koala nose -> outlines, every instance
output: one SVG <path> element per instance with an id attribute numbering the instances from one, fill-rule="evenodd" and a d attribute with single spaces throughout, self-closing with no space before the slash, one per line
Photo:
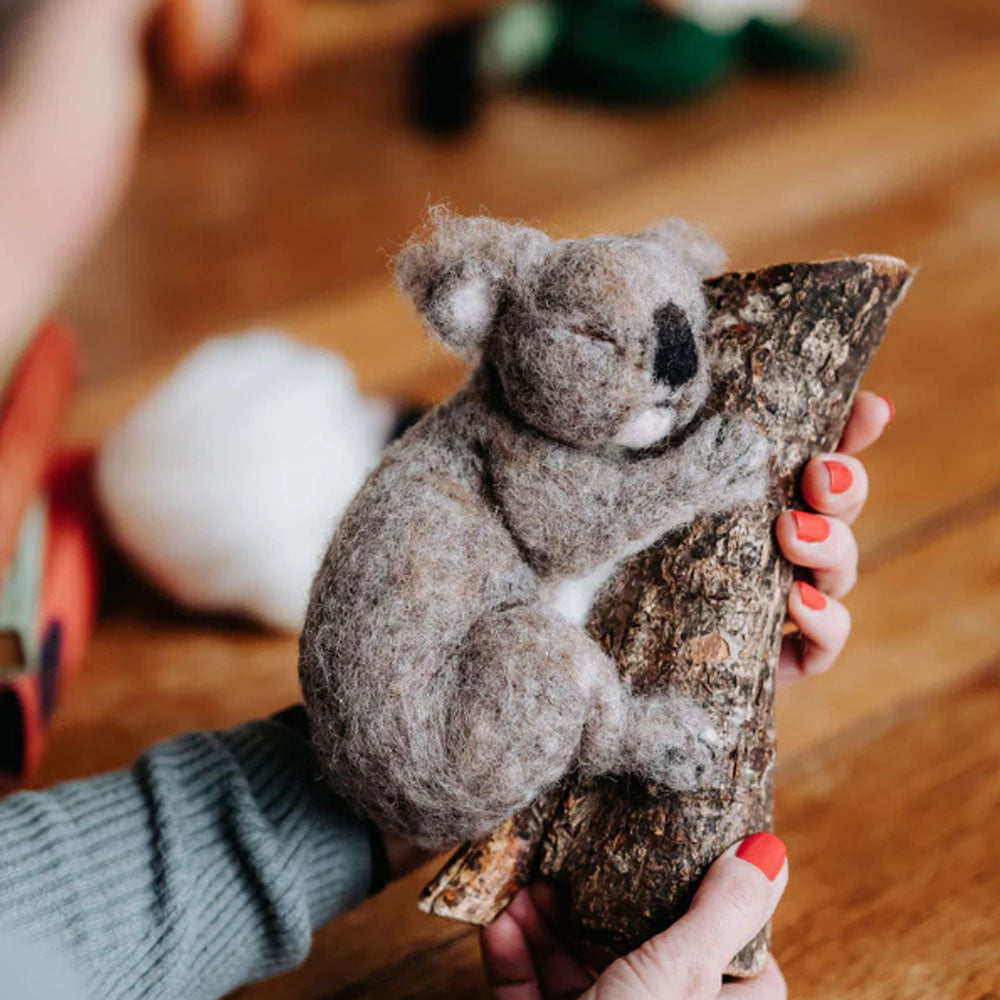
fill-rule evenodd
<path id="1" fill-rule="evenodd" d="M 691 380 L 698 372 L 698 355 L 692 329 L 683 311 L 676 304 L 671 303 L 658 309 L 654 315 L 656 330 L 656 341 L 653 365 L 654 378 L 658 381 L 677 387 Z"/>

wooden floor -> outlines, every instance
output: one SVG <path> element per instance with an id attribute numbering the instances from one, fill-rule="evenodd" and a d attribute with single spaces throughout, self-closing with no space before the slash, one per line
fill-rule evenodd
<path id="1" fill-rule="evenodd" d="M 520 95 L 497 98 L 477 133 L 456 144 L 429 143 L 400 125 L 402 70 L 396 55 L 381 55 L 310 75 L 287 104 L 253 111 L 156 108 L 127 209 L 69 298 L 69 309 L 86 334 L 86 385 L 67 432 L 73 440 L 93 440 L 188 347 L 209 333 L 269 319 L 348 355 L 367 389 L 423 399 L 439 398 L 459 377 L 454 366 L 426 343 L 385 277 L 385 257 L 411 230 L 428 197 L 533 220 L 559 233 L 626 230 L 675 212 L 704 223 L 727 243 L 738 266 L 861 251 L 897 253 L 920 266 L 920 274 L 870 374 L 869 385 L 895 399 L 899 417 L 868 459 L 873 485 L 870 507 L 858 528 L 863 554 L 862 580 L 851 600 L 855 636 L 834 673 L 781 694 L 778 829 L 789 845 L 793 877 L 776 922 L 775 947 L 795 997 L 813 1000 L 986 1000 L 1000 993 L 1000 333 L 1000 6 L 988 0 L 826 0 L 817 11 L 865 40 L 865 59 L 846 80 L 795 86 L 752 80 L 682 110 L 621 117 Z M 102 622 L 78 688 L 59 716 L 42 783 L 124 764 L 151 741 L 185 728 L 226 725 L 271 711 L 296 699 L 294 641 L 152 611 L 140 603 L 116 610 Z M 278 982 L 244 990 L 242 1000 L 368 997 L 472 998 L 484 996 L 472 933 L 414 910 L 419 873 L 321 932 L 307 966 Z"/>

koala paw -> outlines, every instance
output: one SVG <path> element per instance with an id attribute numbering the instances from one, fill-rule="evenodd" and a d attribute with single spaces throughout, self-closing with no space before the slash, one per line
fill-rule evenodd
<path id="1" fill-rule="evenodd" d="M 729 417 L 716 415 L 707 419 L 687 443 L 691 450 L 685 457 L 691 465 L 695 487 L 713 511 L 727 509 L 740 503 L 762 500 L 766 494 L 768 465 L 771 449 L 768 439 L 753 423 L 744 417 Z"/>
<path id="2" fill-rule="evenodd" d="M 673 694 L 635 698 L 630 712 L 626 741 L 627 769 L 671 790 L 688 791 L 717 786 L 723 782 L 726 771 L 727 756 L 718 733 L 707 713 L 688 698 Z"/>

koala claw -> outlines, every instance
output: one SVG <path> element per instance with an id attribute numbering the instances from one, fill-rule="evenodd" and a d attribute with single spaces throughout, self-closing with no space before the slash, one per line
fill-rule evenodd
<path id="1" fill-rule="evenodd" d="M 722 490 L 719 507 L 731 506 L 736 503 L 764 499 L 767 481 L 767 468 L 771 452 L 770 444 L 766 436 L 746 417 L 714 415 L 705 421 L 687 444 L 695 450 L 692 458 L 702 478 L 694 485 L 700 490 Z"/>
<path id="2" fill-rule="evenodd" d="M 648 775 L 659 784 L 676 791 L 691 791 L 720 785 L 725 762 L 720 735 L 705 711 L 688 698 L 673 693 L 637 699 L 632 709 L 627 741 L 627 755 L 633 768 Z"/>

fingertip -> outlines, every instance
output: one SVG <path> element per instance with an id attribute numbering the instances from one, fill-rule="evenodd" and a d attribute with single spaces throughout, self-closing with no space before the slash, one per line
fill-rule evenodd
<path id="1" fill-rule="evenodd" d="M 534 965 L 524 933 L 516 920 L 506 911 L 496 918 L 490 925 L 480 928 L 480 946 L 485 977 L 491 987 L 500 987 L 530 983 L 535 977 Z"/>
<path id="2" fill-rule="evenodd" d="M 839 599 L 848 593 L 856 582 L 858 556 L 857 543 L 849 525 L 841 518 L 794 510 L 781 513 L 775 524 L 775 537 L 782 555 L 795 566 L 812 570 L 816 586 L 826 594 Z"/>
<path id="3" fill-rule="evenodd" d="M 523 937 L 516 920 L 506 911 L 500 913 L 490 924 L 479 927 L 480 940 L 484 948 L 496 949 L 503 946 L 504 942 L 515 942 Z"/>
<path id="4" fill-rule="evenodd" d="M 787 850 L 783 841 L 770 831 L 761 831 L 750 835 L 735 845 L 733 856 L 756 867 L 771 882 L 775 882 L 787 864 Z"/>
<path id="5" fill-rule="evenodd" d="M 797 538 L 793 513 L 789 510 L 785 510 L 778 517 L 775 523 L 775 533 L 779 548 L 784 556 L 791 562 L 795 561 L 793 557 L 796 547 Z"/>
<path id="6" fill-rule="evenodd" d="M 867 500 L 869 489 L 868 475 L 863 462 L 852 456 L 839 452 L 818 454 L 808 462 L 803 472 L 801 483 L 803 497 L 809 507 L 821 514 L 837 517 L 850 524 L 859 515 Z"/>
<path id="7" fill-rule="evenodd" d="M 884 426 L 886 426 L 894 420 L 896 411 L 893 401 L 888 396 L 879 396 L 879 398 L 883 404 L 886 410 L 886 416 Z"/>
<path id="8" fill-rule="evenodd" d="M 804 581 L 796 581 L 790 592 L 788 602 L 788 616 L 799 631 L 786 637 L 782 644 L 779 672 L 783 683 L 803 677 L 823 674 L 833 666 L 849 638 L 851 627 L 850 613 L 844 604 L 827 594 L 822 593 Z M 810 602 L 816 606 L 822 602 L 823 607 L 811 607 Z"/>
<path id="9" fill-rule="evenodd" d="M 522 927 L 525 921 L 533 918 L 537 911 L 531 892 L 529 888 L 522 888 L 508 905 L 503 915 L 515 920 Z"/>
<path id="10" fill-rule="evenodd" d="M 688 948 L 703 956 L 702 963 L 708 969 L 718 960 L 720 973 L 738 951 L 756 935 L 771 917 L 783 893 L 788 877 L 787 851 L 782 841 L 769 831 L 760 831 L 749 835 L 729 847 L 708 869 L 686 914 L 666 932 L 652 941 L 683 952 Z"/>
<path id="11" fill-rule="evenodd" d="M 801 580 L 794 583 L 790 596 L 790 606 L 797 611 L 803 610 L 814 613 L 825 611 L 828 605 L 827 597 L 810 583 Z"/>
<path id="12" fill-rule="evenodd" d="M 881 435 L 888 424 L 895 416 L 895 408 L 891 400 L 887 397 L 866 390 L 859 392 L 839 445 L 836 451 L 849 454 L 861 451 L 873 444 Z"/>

